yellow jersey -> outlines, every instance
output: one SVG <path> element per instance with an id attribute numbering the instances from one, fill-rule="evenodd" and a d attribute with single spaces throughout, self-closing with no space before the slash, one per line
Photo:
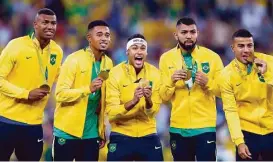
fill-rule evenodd
<path id="1" fill-rule="evenodd" d="M 84 49 L 82 49 L 69 55 L 63 64 L 57 84 L 55 93 L 56 97 L 56 107 L 54 117 L 54 127 L 55 127 L 71 135 L 81 138 L 83 134 L 89 94 L 91 93 L 89 88 L 91 84 L 92 66 L 95 61 L 92 53 Z M 101 98 L 100 103 L 101 109 L 99 115 L 99 136 L 103 139 L 105 139 L 104 133 L 105 129 L 104 121 L 105 105 L 105 81 L 101 88 Z M 112 60 L 108 56 L 104 55 L 102 57 L 100 69 L 103 70 L 110 70 L 113 66 Z"/>
<path id="2" fill-rule="evenodd" d="M 50 42 L 43 50 L 38 46 L 34 45 L 39 43 L 35 37 L 31 39 L 31 36 L 24 36 L 11 40 L 1 53 L 0 58 L 0 116 L 19 122 L 25 123 L 30 125 L 41 124 L 43 120 L 43 112 L 48 100 L 48 96 L 38 101 L 32 102 L 27 100 L 30 91 L 41 86 L 45 81 L 44 77 L 46 72 L 47 74 L 48 84 L 51 88 L 53 83 L 58 75 L 59 68 L 60 68 L 63 55 L 63 52 L 59 45 L 57 45 L 52 39 Z M 43 69 L 47 69 L 47 72 L 41 70 L 41 66 Z"/>
<path id="3" fill-rule="evenodd" d="M 265 54 L 254 52 L 256 57 L 263 60 L 267 62 L 267 72 L 263 75 L 258 74 L 258 71 L 256 65 L 253 65 L 251 72 L 247 75 L 247 66 L 235 59 L 228 65 L 224 69 L 221 73 L 220 82 L 221 94 L 223 102 L 223 106 L 226 118 L 231 136 L 232 140 L 237 146 L 242 143 L 244 143 L 244 138 L 242 132 L 242 130 L 257 134 L 264 135 L 273 132 L 273 75 L 273 68 L 272 64 L 273 60 L 273 57 Z"/>
<path id="4" fill-rule="evenodd" d="M 137 76 L 134 67 L 126 62 L 123 62 L 111 69 L 110 73 L 109 78 L 106 82 L 106 112 L 111 125 L 112 130 L 110 131 L 133 137 L 142 137 L 151 134 L 156 133 L 156 121 L 155 116 L 159 109 L 161 103 L 161 99 L 159 95 L 160 79 L 160 74 L 157 68 L 150 64 L 146 62 L 144 63 L 144 67 Z M 138 81 L 141 79 L 145 79 L 149 81 L 152 86 L 152 99 L 153 105 L 151 109 L 146 109 L 145 99 L 143 96 L 140 100 L 138 104 L 133 107 L 130 111 L 127 111 L 124 106 L 125 104 L 133 99 L 135 90 L 139 85 Z"/>
<path id="5" fill-rule="evenodd" d="M 218 86 L 217 79 L 221 70 L 223 69 L 223 64 L 219 55 L 208 49 L 204 47 L 200 46 L 196 46 L 191 55 L 193 59 L 196 62 L 198 71 L 202 71 L 208 78 L 208 82 L 205 88 L 202 88 L 199 84 L 194 83 L 191 89 L 189 90 L 183 80 L 179 80 L 174 84 L 171 79 L 171 77 L 176 70 L 182 69 L 183 60 L 180 48 L 178 46 L 163 54 L 160 59 L 159 66 L 161 74 L 161 78 L 160 95 L 163 101 L 171 101 L 172 107 L 171 112 L 170 127 L 185 129 L 195 129 L 211 127 L 216 127 L 216 105 L 215 96 L 220 96 L 220 90 Z"/>

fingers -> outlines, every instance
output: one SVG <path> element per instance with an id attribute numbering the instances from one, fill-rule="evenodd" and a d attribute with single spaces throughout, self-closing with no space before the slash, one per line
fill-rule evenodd
<path id="1" fill-rule="evenodd" d="M 199 71 L 196 73 L 196 75 L 195 82 L 201 86 L 205 86 L 206 85 L 208 81 L 208 77 L 203 73 Z"/>
<path id="2" fill-rule="evenodd" d="M 256 58 L 254 61 L 254 63 L 258 66 L 264 66 L 262 65 L 266 64 L 266 62 L 260 59 Z"/>
<path id="3" fill-rule="evenodd" d="M 143 92 L 141 91 L 136 91 L 135 95 L 137 95 L 135 96 L 139 98 L 143 97 Z"/>
<path id="4" fill-rule="evenodd" d="M 102 149 L 105 145 L 105 141 L 103 140 L 102 139 L 99 143 L 99 149 Z"/>
<path id="5" fill-rule="evenodd" d="M 144 89 L 144 96 L 146 97 L 150 97 L 152 95 L 152 91 L 149 89 Z"/>
<path id="6" fill-rule="evenodd" d="M 246 152 L 247 158 L 251 159 L 251 154 L 247 146 L 246 148 Z"/>
<path id="7" fill-rule="evenodd" d="M 177 70 L 177 72 L 176 70 L 172 76 L 172 80 L 174 81 L 183 80 L 181 79 L 186 79 L 187 77 L 187 72 L 184 70 Z"/>
<path id="8" fill-rule="evenodd" d="M 91 87 L 92 87 L 96 90 L 100 88 L 101 88 L 103 81 L 101 78 L 97 78 L 93 80 L 92 83 Z"/>
<path id="9" fill-rule="evenodd" d="M 252 159 L 251 156 L 251 154 L 248 148 L 245 144 L 240 144 L 238 147 L 238 152 L 239 156 L 243 159 Z"/>

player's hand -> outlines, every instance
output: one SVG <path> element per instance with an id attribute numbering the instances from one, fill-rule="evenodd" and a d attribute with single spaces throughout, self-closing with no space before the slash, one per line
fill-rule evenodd
<path id="1" fill-rule="evenodd" d="M 102 149 L 105 145 L 106 141 L 104 140 L 100 140 L 99 143 L 99 149 Z"/>
<path id="2" fill-rule="evenodd" d="M 265 61 L 258 58 L 256 58 L 255 57 L 254 62 L 257 66 L 258 69 L 261 74 L 264 74 L 267 70 L 267 63 Z"/>
<path id="3" fill-rule="evenodd" d="M 238 146 L 238 152 L 239 156 L 243 159 L 252 159 L 251 156 L 251 154 L 246 144 L 244 143 L 240 144 Z"/>
<path id="4" fill-rule="evenodd" d="M 36 101 L 40 100 L 48 94 L 49 94 L 49 91 L 43 89 L 38 88 L 31 90 L 29 93 L 28 100 L 32 101 Z"/>
<path id="5" fill-rule="evenodd" d="M 90 86 L 90 90 L 92 94 L 94 92 L 101 88 L 103 81 L 101 78 L 97 78 L 93 80 Z"/>
<path id="6" fill-rule="evenodd" d="M 202 72 L 198 71 L 196 74 L 195 82 L 199 85 L 203 87 L 207 85 L 208 81 L 208 77 Z"/>
<path id="7" fill-rule="evenodd" d="M 179 69 L 181 70 L 176 70 L 172 76 L 171 78 L 173 82 L 174 83 L 175 83 L 179 80 L 186 79 L 187 77 L 187 71 L 183 69 Z"/>
<path id="8" fill-rule="evenodd" d="M 138 87 L 135 89 L 134 96 L 133 100 L 135 102 L 133 103 L 138 103 L 140 99 L 140 98 L 144 96 L 143 89 L 144 88 Z"/>
<path id="9" fill-rule="evenodd" d="M 152 87 L 150 86 L 145 87 L 143 89 L 143 93 L 146 100 L 151 98 L 152 92 Z"/>

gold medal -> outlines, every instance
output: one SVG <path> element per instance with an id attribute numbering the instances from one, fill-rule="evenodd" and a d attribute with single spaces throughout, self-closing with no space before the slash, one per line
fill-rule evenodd
<path id="1" fill-rule="evenodd" d="M 45 91 L 50 91 L 50 86 L 48 84 L 44 84 L 40 86 L 40 89 L 47 90 Z"/>
<path id="2" fill-rule="evenodd" d="M 107 80 L 109 76 L 109 71 L 105 70 L 103 70 L 99 73 L 98 77 L 102 78 L 103 80 Z"/>
<path id="3" fill-rule="evenodd" d="M 186 81 L 190 79 L 192 76 L 192 70 L 186 70 L 187 75 L 185 79 Z"/>
<path id="4" fill-rule="evenodd" d="M 139 86 L 142 88 L 148 87 L 149 85 L 149 81 L 145 79 L 141 79 L 139 82 Z"/>
<path id="5" fill-rule="evenodd" d="M 248 64 L 249 63 L 253 63 L 255 58 L 255 56 L 254 55 L 250 55 L 247 59 Z"/>

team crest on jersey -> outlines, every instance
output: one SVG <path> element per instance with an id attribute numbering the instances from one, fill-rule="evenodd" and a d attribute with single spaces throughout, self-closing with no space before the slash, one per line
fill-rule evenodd
<path id="1" fill-rule="evenodd" d="M 50 57 L 50 63 L 51 65 L 55 65 L 56 61 L 56 59 L 57 55 L 55 54 L 51 54 Z"/>
<path id="2" fill-rule="evenodd" d="M 116 143 L 113 143 L 109 144 L 109 149 L 108 147 L 109 151 L 110 152 L 115 152 L 116 150 L 117 144 Z"/>
<path id="3" fill-rule="evenodd" d="M 209 62 L 203 62 L 205 63 L 201 63 L 202 71 L 207 74 L 210 70 L 210 67 Z"/>
<path id="4" fill-rule="evenodd" d="M 66 139 L 62 138 L 60 138 L 59 137 L 58 142 L 60 145 L 64 145 L 66 143 Z"/>

